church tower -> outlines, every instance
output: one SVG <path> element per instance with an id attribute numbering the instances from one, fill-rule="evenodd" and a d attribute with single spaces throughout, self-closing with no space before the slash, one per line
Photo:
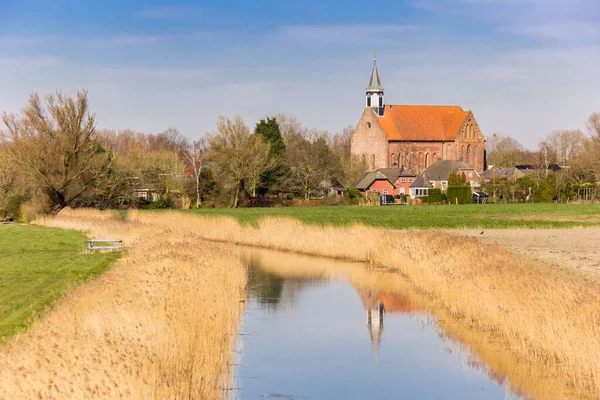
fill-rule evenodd
<path id="1" fill-rule="evenodd" d="M 366 107 L 371 107 L 375 112 L 378 116 L 383 116 L 384 110 L 384 89 L 381 84 L 377 69 L 376 62 L 376 55 L 374 58 L 374 63 L 372 72 L 368 87 L 366 89 Z"/>

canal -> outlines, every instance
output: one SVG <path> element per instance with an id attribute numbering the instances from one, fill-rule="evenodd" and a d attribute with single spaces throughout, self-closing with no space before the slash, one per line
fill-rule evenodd
<path id="1" fill-rule="evenodd" d="M 419 296 L 410 292 L 410 285 L 397 274 L 386 273 L 368 265 L 261 250 L 245 250 L 242 256 L 248 267 L 248 296 L 242 328 L 238 339 L 232 398 L 253 399 L 512 399 L 522 398 L 511 391 L 508 379 L 492 372 L 468 347 L 446 335 Z"/>

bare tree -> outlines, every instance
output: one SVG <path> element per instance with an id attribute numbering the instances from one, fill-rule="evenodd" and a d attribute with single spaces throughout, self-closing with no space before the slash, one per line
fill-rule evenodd
<path id="1" fill-rule="evenodd" d="M 185 159 L 189 164 L 193 170 L 193 176 L 195 181 L 196 195 L 196 208 L 200 208 L 201 204 L 200 183 L 200 174 L 206 151 L 206 141 L 203 137 L 197 140 L 186 140 L 186 144 L 183 153 Z"/>
<path id="2" fill-rule="evenodd" d="M 562 165 L 566 165 L 580 154 L 584 150 L 585 144 L 585 137 L 580 130 L 562 130 L 560 131 L 555 131 L 548 135 L 542 143 L 540 147 L 546 151 L 546 147 L 552 154 L 556 155 L 556 160 Z"/>
<path id="3" fill-rule="evenodd" d="M 240 116 L 229 118 L 220 116 L 217 121 L 217 131 L 209 136 L 209 157 L 215 161 L 221 173 L 233 183 L 233 208 L 238 207 L 240 199 L 246 184 L 253 185 L 255 191 L 258 178 L 262 172 L 272 166 L 269 162 L 269 145 L 263 141 L 261 136 L 251 134 L 249 129 Z"/>
<path id="4" fill-rule="evenodd" d="M 297 186 L 299 186 L 305 199 L 308 200 L 312 194 L 324 180 L 330 179 L 337 169 L 337 160 L 328 145 L 326 134 L 314 132 L 308 136 L 313 138 L 313 141 L 302 138 L 296 138 L 294 145 L 290 147 L 287 155 L 292 173 L 292 179 Z"/>
<path id="5" fill-rule="evenodd" d="M 515 139 L 502 133 L 495 133 L 487 138 L 487 158 L 489 164 L 501 167 L 511 167 L 521 162 L 523 149 L 522 145 Z"/>
<path id="6" fill-rule="evenodd" d="M 30 96 L 29 102 L 20 115 L 4 114 L 2 119 L 8 130 L 3 135 L 9 157 L 31 173 L 35 180 L 36 185 L 46 193 L 54 208 L 58 210 L 70 205 L 95 184 L 98 179 L 110 167 L 112 160 L 112 154 L 104 150 L 100 145 L 95 128 L 95 116 L 89 113 L 87 91 L 80 91 L 74 99 L 59 92 L 46 96 L 43 101 L 36 92 Z"/>

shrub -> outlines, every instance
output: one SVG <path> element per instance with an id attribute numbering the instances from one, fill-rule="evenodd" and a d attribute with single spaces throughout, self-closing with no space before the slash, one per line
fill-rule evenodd
<path id="1" fill-rule="evenodd" d="M 21 216 L 21 204 L 27 200 L 27 196 L 24 194 L 15 194 L 7 197 L 5 201 L 5 206 L 3 212 L 3 217 L 9 219 L 20 220 Z"/>
<path id="2" fill-rule="evenodd" d="M 453 187 L 448 187 L 446 194 L 447 198 L 449 204 L 456 204 L 458 201 L 458 204 L 472 204 L 472 192 L 470 187 L 466 186 L 455 186 Z"/>
<path id="3" fill-rule="evenodd" d="M 441 189 L 440 189 L 433 188 L 428 190 L 428 198 L 427 202 L 430 203 L 441 203 L 442 199 L 442 193 Z"/>
<path id="4" fill-rule="evenodd" d="M 346 192 L 345 195 L 347 202 L 354 205 L 358 204 L 363 196 L 357 188 L 353 186 L 350 186 Z"/>
<path id="5" fill-rule="evenodd" d="M 142 209 L 150 210 L 163 209 L 167 209 L 172 208 L 173 203 L 171 198 L 167 198 L 167 199 L 160 200 L 153 202 L 148 203 L 141 206 Z"/>

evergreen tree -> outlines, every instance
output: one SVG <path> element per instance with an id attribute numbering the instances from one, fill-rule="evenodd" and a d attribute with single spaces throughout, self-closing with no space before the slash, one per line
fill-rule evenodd
<path id="1" fill-rule="evenodd" d="M 267 119 L 261 119 L 259 123 L 257 123 L 255 128 L 254 133 L 262 136 L 266 143 L 270 144 L 270 157 L 280 157 L 284 155 L 285 151 L 285 146 L 280 130 L 279 125 L 276 119 L 274 118 L 267 117 Z"/>
<path id="2" fill-rule="evenodd" d="M 289 174 L 290 170 L 289 166 L 285 162 L 284 156 L 285 154 L 285 146 L 278 122 L 275 118 L 266 117 L 256 124 L 254 134 L 262 136 L 265 142 L 270 145 L 270 157 L 274 159 L 275 165 L 261 174 L 260 183 L 256 191 L 262 195 L 268 192 L 277 192 L 281 184 Z"/>
<path id="3" fill-rule="evenodd" d="M 458 186 L 458 178 L 457 174 L 454 170 L 450 172 L 450 173 L 448 181 L 448 186 Z"/>

